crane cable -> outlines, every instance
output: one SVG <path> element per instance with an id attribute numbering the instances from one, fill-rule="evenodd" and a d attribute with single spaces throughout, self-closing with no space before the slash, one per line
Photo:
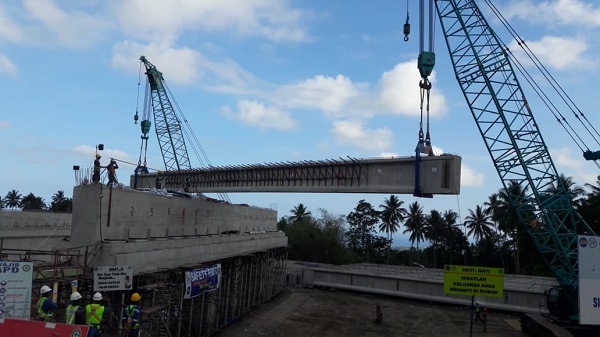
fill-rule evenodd
<path id="1" fill-rule="evenodd" d="M 142 165 L 142 152 L 144 153 L 144 157 L 143 166 L 146 167 L 147 163 L 147 139 L 148 139 L 147 135 L 142 134 L 141 138 L 142 140 L 140 145 L 140 149 L 138 161 L 138 167 Z M 136 103 L 136 111 L 134 117 L 134 124 L 137 124 L 139 118 L 138 116 L 140 96 L 140 92 L 142 72 L 143 62 L 140 62 L 140 66 L 138 74 L 137 92 Z M 147 116 L 146 109 L 145 109 L 142 117 L 143 121 L 147 120 Z M 146 92 L 144 100 L 144 106 L 146 106 L 147 98 L 147 92 Z M 146 82 L 146 91 L 148 91 L 148 85 Z"/>
<path id="2" fill-rule="evenodd" d="M 509 22 L 491 2 L 490 0 L 485 0 L 492 11 L 501 22 L 524 52 L 559 96 L 563 102 L 571 111 L 576 119 L 577 119 L 596 143 L 600 144 L 600 140 L 596 136 L 600 136 L 599 132 L 589 121 L 562 87 L 530 49 L 524 40 L 519 35 Z M 583 153 L 585 147 L 587 151 L 591 151 L 573 127 L 546 94 L 521 63 L 517 60 L 515 56 L 505 44 L 503 47 L 517 66 L 518 70 L 523 74 L 527 81 L 554 116 L 558 122 Z M 595 161 L 596 165 L 600 168 L 600 165 Z"/>
<path id="3" fill-rule="evenodd" d="M 163 82 L 164 87 L 168 94 L 171 99 L 174 109 L 173 109 L 177 116 L 179 121 L 183 122 L 181 129 L 184 134 L 185 134 L 186 138 L 190 140 L 187 144 L 191 147 L 202 167 L 209 168 L 213 166 L 208 157 L 208 156 L 201 145 L 193 129 L 186 118 L 170 90 L 166 82 Z M 228 195 L 228 194 L 220 192 L 216 192 L 220 199 L 231 202 L 231 200 Z"/>

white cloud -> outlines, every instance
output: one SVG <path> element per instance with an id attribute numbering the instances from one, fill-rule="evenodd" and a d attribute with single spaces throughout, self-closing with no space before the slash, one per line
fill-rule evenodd
<path id="1" fill-rule="evenodd" d="M 556 148 L 548 149 L 559 174 L 563 174 L 568 177 L 572 177 L 574 182 L 578 185 L 582 186 L 586 183 L 595 183 L 598 175 L 596 166 L 592 162 L 584 160 L 581 151 L 572 149 L 572 148 L 563 147 L 561 148 Z"/>
<path id="2" fill-rule="evenodd" d="M 394 158 L 401 157 L 398 153 L 394 152 L 382 152 L 376 157 L 385 158 Z"/>
<path id="3" fill-rule="evenodd" d="M 483 173 L 476 171 L 467 165 L 463 162 L 461 165 L 461 187 L 482 187 L 485 182 L 485 177 Z"/>
<path id="4" fill-rule="evenodd" d="M 573 170 L 573 169 L 577 170 L 581 169 L 584 165 L 585 161 L 582 159 L 573 157 L 574 153 L 581 153 L 579 152 L 574 152 L 574 150 L 566 147 L 560 148 L 550 149 L 550 154 L 556 166 Z"/>
<path id="5" fill-rule="evenodd" d="M 11 76 L 14 76 L 18 73 L 17 68 L 12 62 L 9 58 L 4 55 L 0 54 L 0 74 L 5 73 L 3 74 L 7 74 Z"/>
<path id="6" fill-rule="evenodd" d="M 228 108 L 223 108 L 224 113 L 246 124 L 256 126 L 262 129 L 293 130 L 296 126 L 297 122 L 291 118 L 290 113 L 273 106 L 266 106 L 257 102 L 244 100 L 237 103 L 238 110 L 235 112 Z"/>
<path id="7" fill-rule="evenodd" d="M 139 68 L 139 59 L 142 54 L 162 73 L 167 84 L 175 83 L 186 85 L 200 83 L 207 91 L 230 94 L 258 94 L 260 83 L 254 76 L 243 69 L 236 63 L 227 58 L 217 61 L 210 60 L 198 51 L 188 48 L 175 48 L 165 44 L 151 43 L 145 44 L 129 41 L 125 41 L 114 46 L 113 51 L 112 65 L 116 68 L 122 69 L 130 73 L 136 73 Z"/>
<path id="8" fill-rule="evenodd" d="M 9 7 L 4 3 L 0 3 L 0 22 L 2 22 L 2 26 L 0 30 L 0 40 L 10 41 L 11 42 L 22 42 L 25 38 L 23 30 L 24 27 L 22 27 L 12 18 L 15 16 L 7 12 L 9 12 L 7 8 L 3 7 L 4 6 Z"/>
<path id="9" fill-rule="evenodd" d="M 506 7 L 501 9 L 503 16 L 509 20 L 515 17 L 525 20 L 539 22 L 550 23 L 554 26 L 559 25 L 564 25 L 581 26 L 587 28 L 600 26 L 600 9 L 595 1 L 596 7 L 591 3 L 587 3 L 580 0 L 569 0 L 539 1 L 535 4 L 528 0 L 515 0 Z"/>
<path id="10" fill-rule="evenodd" d="M 383 111 L 410 116 L 420 116 L 420 92 L 419 83 L 421 79 L 418 69 L 416 60 L 409 61 L 397 64 L 393 69 L 384 73 L 379 81 L 380 91 L 378 95 L 380 100 L 378 103 Z M 445 115 L 448 109 L 445 98 L 435 86 L 435 78 L 436 74 L 434 71 L 429 78 L 433 85 L 433 89 L 430 91 L 431 95 L 430 100 L 430 117 L 440 117 Z"/>
<path id="11" fill-rule="evenodd" d="M 86 47 L 93 44 L 102 39 L 104 34 L 111 28 L 112 24 L 108 18 L 98 15 L 89 14 L 82 11 L 70 10 L 64 10 L 58 7 L 54 1 L 23 0 L 23 4 L 30 18 L 35 21 L 35 27 L 30 28 L 29 32 L 37 43 L 42 43 L 56 45 L 56 44 L 75 48 Z"/>
<path id="12" fill-rule="evenodd" d="M 393 135 L 392 131 L 387 127 L 375 129 L 365 129 L 361 122 L 355 121 L 334 121 L 331 132 L 338 142 L 351 145 L 356 146 L 365 150 L 374 151 L 385 151 L 391 147 Z"/>
<path id="13" fill-rule="evenodd" d="M 354 83 L 348 78 L 340 74 L 334 78 L 321 75 L 317 76 L 299 83 L 284 85 L 275 91 L 274 101 L 284 107 L 297 109 L 302 108 L 321 110 L 327 115 L 337 117 L 344 115 L 345 110 L 349 108 L 349 103 L 361 94 L 361 90 L 365 88 L 365 84 L 360 84 Z"/>
<path id="14" fill-rule="evenodd" d="M 550 66 L 557 69 L 580 68 L 587 65 L 591 65 L 593 62 L 585 59 L 582 55 L 590 48 L 583 38 L 570 38 L 554 36 L 544 36 L 540 41 L 526 41 L 527 45 L 544 66 Z M 508 46 L 518 60 L 524 64 L 531 64 L 521 47 L 513 40 Z M 573 60 L 579 60 L 574 63 Z"/>
<path id="15" fill-rule="evenodd" d="M 310 37 L 303 25 L 303 21 L 308 18 L 311 14 L 290 6 L 288 1 L 272 0 L 250 1 L 221 0 L 185 1 L 139 0 L 122 1 L 115 9 L 118 19 L 123 28 L 132 36 L 149 40 L 171 43 L 175 41 L 183 31 L 201 31 L 206 32 L 223 31 L 242 36 L 256 36 L 263 37 L 276 42 L 286 41 L 299 42 L 309 41 Z"/>
<path id="16" fill-rule="evenodd" d="M 114 158 L 120 160 L 128 161 L 132 162 L 133 158 L 123 151 L 116 149 L 112 149 L 106 147 L 102 150 L 97 152 L 102 155 L 102 161 L 106 161 L 108 162 L 110 158 Z M 84 158 L 88 158 L 91 160 L 93 160 L 96 153 L 96 148 L 88 145 L 79 145 L 72 148 L 72 152 L 79 157 Z"/>
<path id="17" fill-rule="evenodd" d="M 199 65 L 202 58 L 200 54 L 196 51 L 188 48 L 175 49 L 165 45 L 161 45 L 153 43 L 145 45 L 128 41 L 113 46 L 113 52 L 112 65 L 117 68 L 134 73 L 139 70 L 140 56 L 146 56 L 147 60 L 155 66 L 162 73 L 167 84 L 172 83 L 187 84 L 194 83 L 203 75 L 199 70 Z"/>

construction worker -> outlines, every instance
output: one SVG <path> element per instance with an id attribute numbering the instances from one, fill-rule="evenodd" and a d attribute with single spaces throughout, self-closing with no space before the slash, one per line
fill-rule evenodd
<path id="1" fill-rule="evenodd" d="M 475 320 L 476 322 L 482 320 L 481 315 L 481 309 L 479 303 L 480 302 L 476 302 L 475 311 Z"/>
<path id="2" fill-rule="evenodd" d="M 125 321 L 125 325 L 128 337 L 139 337 L 140 329 L 141 308 L 140 304 L 141 296 L 137 293 L 132 293 L 130 300 L 130 305 L 124 308 L 123 320 Z"/>
<path id="3" fill-rule="evenodd" d="M 58 305 L 50 299 L 52 294 L 52 290 L 48 285 L 43 285 L 40 289 L 40 297 L 37 303 L 37 310 L 40 320 L 47 322 L 51 322 L 54 316 L 54 311 L 58 309 Z"/>
<path id="4" fill-rule="evenodd" d="M 108 171 L 108 181 L 107 185 L 109 185 L 112 183 L 118 184 L 118 182 L 116 176 L 116 169 L 120 168 L 119 167 L 114 159 L 111 158 L 111 160 L 108 166 L 106 166 L 106 167 Z"/>
<path id="5" fill-rule="evenodd" d="M 91 337 L 101 336 L 101 324 L 104 311 L 104 306 L 100 304 L 102 297 L 101 293 L 97 292 L 93 295 L 93 303 L 86 305 L 86 322 L 90 327 Z"/>
<path id="6" fill-rule="evenodd" d="M 73 292 L 70 297 L 70 305 L 67 307 L 65 316 L 66 318 L 66 324 L 86 325 L 86 313 L 84 308 L 80 305 L 80 301 L 83 296 L 78 292 Z"/>
<path id="7" fill-rule="evenodd" d="M 102 166 L 101 165 L 100 160 L 101 156 L 100 154 L 96 154 L 96 158 L 94 162 L 93 172 L 92 181 L 94 183 L 99 183 L 100 181 L 100 174 Z"/>

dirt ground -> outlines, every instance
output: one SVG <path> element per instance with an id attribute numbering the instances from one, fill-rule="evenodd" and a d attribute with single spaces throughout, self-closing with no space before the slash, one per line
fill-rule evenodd
<path id="1" fill-rule="evenodd" d="M 470 332 L 470 312 L 469 308 L 423 302 L 383 296 L 342 291 L 299 288 L 290 288 L 266 304 L 250 312 L 239 321 L 220 332 L 217 337 L 240 337 L 257 336 L 274 337 L 279 336 L 318 337 L 379 336 L 409 337 L 418 336 L 467 336 L 512 337 L 527 336 L 520 330 L 519 317 L 499 312 L 490 311 L 488 315 L 487 332 L 483 332 L 483 325 L 479 322 L 474 322 L 472 336 Z M 383 323 L 378 325 L 374 322 L 376 305 L 381 305 L 383 313 Z"/>

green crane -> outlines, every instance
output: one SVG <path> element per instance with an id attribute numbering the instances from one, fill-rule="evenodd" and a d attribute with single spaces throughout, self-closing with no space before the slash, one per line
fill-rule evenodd
<path id="1" fill-rule="evenodd" d="M 510 196 L 519 216 L 521 224 L 527 231 L 560 285 L 558 293 L 548 297 L 548 308 L 551 314 L 566 320 L 576 320 L 578 316 L 578 265 L 577 244 L 578 234 L 595 234 L 573 207 L 567 188 L 561 184 L 558 173 L 515 73 L 508 54 L 508 50 L 488 24 L 474 0 L 435 0 L 435 7 L 442 29 L 457 80 L 505 190 L 517 183 L 525 193 Z M 432 48 L 424 52 L 422 41 L 418 67 L 422 77 L 421 90 L 429 90 L 431 86 L 427 80 L 435 60 Z M 433 0 L 429 0 L 430 16 L 430 33 L 434 4 Z M 421 23 L 421 40 L 423 40 L 423 27 Z M 429 133 L 424 141 L 429 143 Z M 588 153 L 588 157 L 593 158 L 593 153 Z M 421 0 L 421 14 L 424 6 Z"/>

